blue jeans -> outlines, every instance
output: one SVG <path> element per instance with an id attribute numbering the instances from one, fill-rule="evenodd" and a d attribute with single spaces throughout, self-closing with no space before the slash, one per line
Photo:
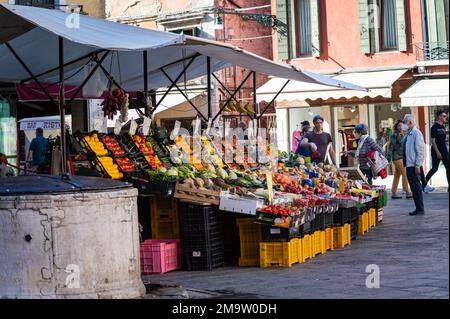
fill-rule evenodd
<path id="1" fill-rule="evenodd" d="M 413 195 L 414 202 L 416 207 L 416 211 L 420 212 L 424 212 L 423 195 L 423 188 L 421 182 L 421 174 L 416 174 L 415 169 L 415 167 L 408 167 L 406 168 L 407 172 L 407 176 L 411 191 Z"/>

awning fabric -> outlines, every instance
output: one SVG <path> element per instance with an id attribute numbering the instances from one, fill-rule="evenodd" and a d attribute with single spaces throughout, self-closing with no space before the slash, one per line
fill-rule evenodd
<path id="1" fill-rule="evenodd" d="M 420 80 L 413 85 L 400 95 L 402 107 L 409 107 L 441 105 L 449 105 L 449 78 L 443 79 L 432 79 Z"/>
<path id="2" fill-rule="evenodd" d="M 189 61 L 178 61 L 194 56 L 198 56 L 178 82 L 183 82 L 206 75 L 206 56 L 211 57 L 211 71 L 215 72 L 231 65 L 237 65 L 256 72 L 302 82 L 315 83 L 364 91 L 363 87 L 309 72 L 295 69 L 293 66 L 274 62 L 230 45 L 219 42 L 154 30 L 144 29 L 82 15 L 77 16 L 79 28 L 72 23 L 66 23 L 72 16 L 59 10 L 52 10 L 27 6 L 7 5 L 0 5 L 0 81 L 17 83 L 29 79 L 29 75 L 13 56 L 4 43 L 8 42 L 35 75 L 58 67 L 58 35 L 64 38 L 65 63 L 80 59 L 80 60 L 65 67 L 66 85 L 79 86 L 85 78 L 87 65 L 90 59 L 87 55 L 97 52 L 100 58 L 108 50 L 113 51 L 101 64 L 126 91 L 143 91 L 143 51 L 148 51 L 148 75 L 149 89 L 156 89 L 169 86 L 171 83 L 160 70 L 162 66 L 174 81 Z M 47 85 L 58 83 L 58 70 L 38 78 Z M 101 82 L 107 82 L 106 77 L 101 73 Z"/>
<path id="3" fill-rule="evenodd" d="M 356 83 L 361 86 L 368 88 L 368 92 L 357 90 L 351 90 L 338 88 L 334 88 L 314 83 L 304 83 L 291 81 L 277 98 L 278 102 L 286 101 L 287 102 L 301 102 L 309 100 L 312 101 L 320 99 L 325 100 L 331 100 L 369 97 L 374 98 L 379 96 L 387 98 L 391 97 L 391 85 L 406 72 L 406 69 L 397 70 L 379 71 L 345 73 L 328 77 L 331 79 L 353 83 Z M 286 83 L 286 79 L 277 78 L 273 78 L 266 83 L 257 90 L 257 98 L 258 102 L 264 101 L 269 102 L 274 98 L 276 94 L 282 87 Z"/>

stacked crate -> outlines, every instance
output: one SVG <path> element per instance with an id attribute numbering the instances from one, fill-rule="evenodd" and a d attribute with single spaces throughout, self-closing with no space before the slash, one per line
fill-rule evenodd
<path id="1" fill-rule="evenodd" d="M 180 201 L 180 211 L 181 234 L 183 245 L 183 254 L 185 265 L 188 270 L 210 270 L 224 265 L 224 245 L 221 218 L 216 208 L 210 205 L 197 205 Z"/>

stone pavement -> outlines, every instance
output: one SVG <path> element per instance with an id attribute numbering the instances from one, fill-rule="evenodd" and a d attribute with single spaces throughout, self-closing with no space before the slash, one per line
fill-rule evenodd
<path id="1" fill-rule="evenodd" d="M 425 195 L 426 215 L 409 217 L 407 213 L 415 209 L 412 200 L 390 200 L 387 208 L 384 209 L 384 219 L 382 223 L 344 248 L 320 255 L 305 263 L 292 265 L 292 268 L 275 268 L 271 269 L 230 267 L 219 268 L 209 272 L 197 272 L 177 271 L 160 275 L 144 276 L 143 280 L 154 284 L 173 285 L 185 290 L 178 297 L 171 295 L 166 298 L 327 298 L 449 298 L 449 196 L 445 188 Z M 380 272 L 380 288 L 366 288 L 366 265 L 377 264 Z M 155 298 L 165 298 L 162 293 Z"/>

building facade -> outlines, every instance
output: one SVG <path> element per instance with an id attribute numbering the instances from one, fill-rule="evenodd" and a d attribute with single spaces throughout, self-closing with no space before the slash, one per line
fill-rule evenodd
<path id="1" fill-rule="evenodd" d="M 421 79 L 442 78 L 448 82 L 448 0 L 272 0 L 272 11 L 287 29 L 284 33 L 277 32 L 273 39 L 274 59 L 279 61 L 288 62 L 302 69 L 323 73 L 370 89 L 367 94 L 355 92 L 338 92 L 321 88 L 289 84 L 286 88 L 287 94 L 281 94 L 277 100 L 277 114 L 279 145 L 281 149 L 287 150 L 291 148 L 293 132 L 298 129 L 298 125 L 303 119 L 311 120 L 313 115 L 322 114 L 326 120 L 326 128 L 334 137 L 334 145 L 338 153 L 356 147 L 351 133 L 355 124 L 362 122 L 369 125 L 371 135 L 377 138 L 380 143 L 385 144 L 382 136 L 392 130 L 393 123 L 409 112 L 418 118 L 420 130 L 425 134 L 428 152 L 430 143 L 429 129 L 434 120 L 434 114 L 437 109 L 448 108 L 448 102 L 444 105 L 422 105 L 406 106 L 402 101 L 401 95 Z M 273 79 L 262 89 L 262 93 L 270 92 L 267 87 L 280 84 Z M 338 161 L 351 166 L 352 159 L 339 156 Z M 442 93 L 448 96 L 448 88 Z M 429 167 L 429 158 L 425 165 Z"/>

